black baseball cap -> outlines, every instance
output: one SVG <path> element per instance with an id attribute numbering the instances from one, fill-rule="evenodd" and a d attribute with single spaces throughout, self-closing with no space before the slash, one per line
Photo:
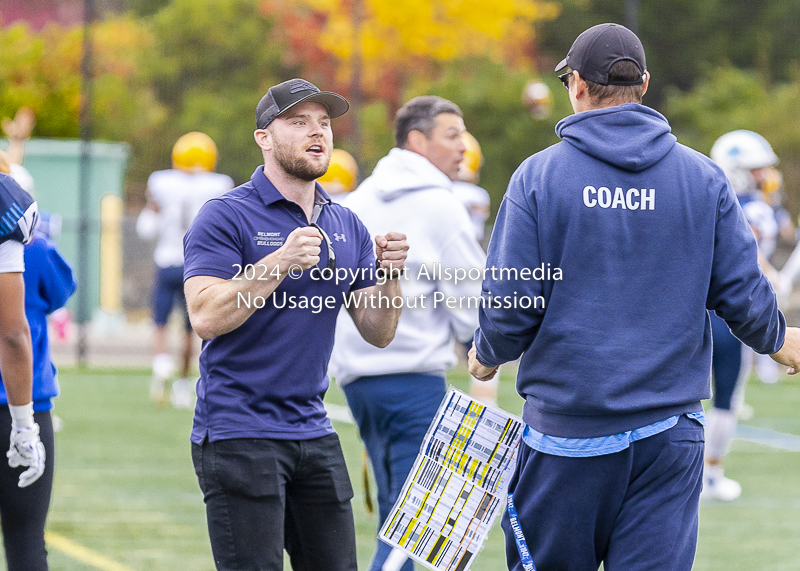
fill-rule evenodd
<path id="1" fill-rule="evenodd" d="M 328 110 L 331 119 L 341 116 L 349 110 L 349 104 L 345 98 L 333 92 L 322 92 L 313 84 L 305 80 L 296 78 L 292 79 L 271 87 L 258 103 L 256 111 L 256 123 L 257 129 L 264 129 L 278 116 L 299 103 L 308 101 L 323 104 Z"/>
<path id="2" fill-rule="evenodd" d="M 592 82 L 603 85 L 643 85 L 646 68 L 645 54 L 641 41 L 632 31 L 622 25 L 611 23 L 606 23 L 591 27 L 579 35 L 572 45 L 566 57 L 556 66 L 555 71 L 560 71 L 567 67 L 578 71 L 581 77 Z M 631 81 L 609 81 L 609 71 L 614 64 L 622 60 L 634 61 L 642 75 L 639 79 Z"/>

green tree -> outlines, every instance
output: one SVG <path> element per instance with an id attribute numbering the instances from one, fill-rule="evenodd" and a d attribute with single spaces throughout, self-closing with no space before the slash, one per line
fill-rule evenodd
<path id="1" fill-rule="evenodd" d="M 13 117 L 17 109 L 24 106 L 32 108 L 37 118 L 33 136 L 54 137 L 78 137 L 81 88 L 82 29 L 50 25 L 38 32 L 23 24 L 0 28 L 0 90 L 5 94 L 0 100 L 0 117 Z M 140 55 L 151 48 L 152 38 L 147 29 L 134 19 L 123 17 L 96 23 L 93 28 L 95 56 L 95 93 L 92 116 L 95 138 L 127 141 L 149 136 L 154 126 L 164 119 L 164 110 L 157 102 L 146 78 L 142 75 Z"/>
<path id="2" fill-rule="evenodd" d="M 218 171 L 228 173 L 239 183 L 248 180 L 261 157 L 252 135 L 255 128 L 255 106 L 271 84 L 293 77 L 294 69 L 283 64 L 283 45 L 274 38 L 273 20 L 259 13 L 260 0 L 174 0 L 151 17 L 150 24 L 156 46 L 149 56 L 147 70 L 158 100 L 168 111 L 168 117 L 154 138 L 136 146 L 143 159 L 133 177 L 140 181 L 152 170 L 169 167 L 171 147 L 181 134 L 195 130 L 205 132 L 215 140 L 220 152 Z"/>

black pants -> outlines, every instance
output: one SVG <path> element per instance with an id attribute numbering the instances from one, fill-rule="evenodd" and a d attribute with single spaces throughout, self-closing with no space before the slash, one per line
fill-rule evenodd
<path id="1" fill-rule="evenodd" d="M 48 567 L 44 536 L 46 519 L 51 497 L 54 469 L 54 436 L 50 411 L 33 414 L 40 428 L 40 439 L 44 445 L 46 456 L 44 473 L 37 481 L 25 488 L 18 488 L 19 475 L 28 467 L 9 468 L 5 453 L 10 447 L 11 416 L 7 405 L 0 405 L 0 486 L 0 522 L 2 529 L 7 567 L 8 571 L 47 571 Z"/>
<path id="2" fill-rule="evenodd" d="M 309 440 L 231 439 L 192 445 L 193 462 L 204 498 L 213 555 L 218 571 L 281 571 L 283 567 L 283 548 L 288 551 L 293 571 L 356 571 L 355 531 L 351 503 L 353 493 L 337 434 Z"/>

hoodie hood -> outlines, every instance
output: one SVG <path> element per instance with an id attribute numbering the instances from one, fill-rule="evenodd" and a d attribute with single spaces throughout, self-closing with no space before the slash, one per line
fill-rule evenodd
<path id="1" fill-rule="evenodd" d="M 561 120 L 556 127 L 556 134 L 566 142 L 584 153 L 618 168 L 633 172 L 639 172 L 648 168 L 658 162 L 673 148 L 677 141 L 665 117 L 651 108 L 636 103 L 627 103 L 622 105 L 578 113 Z"/>
<path id="2" fill-rule="evenodd" d="M 452 181 L 426 158 L 412 151 L 398 148 L 393 148 L 388 154 L 378 162 L 369 179 L 377 195 L 384 201 L 391 201 L 407 193 L 430 188 L 445 188 L 452 191 Z"/>

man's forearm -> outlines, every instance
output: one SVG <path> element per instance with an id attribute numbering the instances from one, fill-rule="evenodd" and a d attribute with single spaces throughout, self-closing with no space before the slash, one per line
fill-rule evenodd
<path id="1" fill-rule="evenodd" d="M 359 332 L 368 343 L 381 348 L 386 347 L 394 337 L 397 325 L 402 309 L 402 304 L 394 304 L 390 301 L 388 308 L 379 303 L 365 305 L 360 308 L 351 310 L 351 315 Z M 403 294 L 398 279 L 387 280 L 382 284 L 370 287 L 369 293 L 376 296 L 381 295 L 391 300 Z"/>
<path id="2" fill-rule="evenodd" d="M 30 329 L 24 311 L 25 290 L 22 272 L 0 273 L 0 331 L 0 369 L 8 396 L 8 403 L 13 406 L 25 405 L 31 402 L 32 390 L 32 353 Z"/>
<path id="3" fill-rule="evenodd" d="M 195 283 L 189 282 L 198 278 L 188 278 L 186 285 L 186 294 L 192 326 L 201 338 L 207 340 L 234 330 L 243 324 L 257 309 L 256 304 L 251 301 L 259 297 L 267 298 L 275 291 L 287 273 L 276 263 L 272 263 L 267 257 L 254 267 L 260 268 L 263 263 L 267 271 L 257 273 L 255 277 L 249 279 L 243 274 L 228 280 L 217 279 L 199 275 L 209 283 L 201 282 L 201 287 L 195 288 Z"/>
<path id="4" fill-rule="evenodd" d="M 30 403 L 32 399 L 32 353 L 30 332 L 26 325 L 25 329 L 15 332 L 4 333 L 0 339 L 0 369 L 10 405 L 19 406 Z"/>
<path id="5" fill-rule="evenodd" d="M 319 262 L 321 235 L 317 228 L 309 226 L 293 230 L 279 249 L 264 257 L 254 264 L 239 268 L 240 272 L 236 277 L 227 280 L 210 276 L 197 275 L 186 280 L 184 287 L 192 325 L 200 337 L 207 340 L 232 331 L 242 325 L 257 309 L 257 304 L 252 302 L 253 298 L 261 297 L 265 299 L 274 292 L 289 272 L 308 270 Z"/>

